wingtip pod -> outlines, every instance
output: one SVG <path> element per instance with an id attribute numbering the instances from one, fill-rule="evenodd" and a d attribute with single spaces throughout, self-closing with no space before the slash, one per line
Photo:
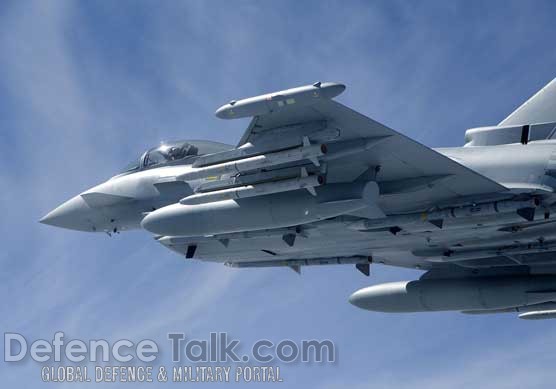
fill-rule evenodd
<path id="1" fill-rule="evenodd" d="M 323 98 L 327 99 L 331 99 L 342 93 L 347 88 L 343 84 L 328 82 L 317 82 L 313 84 L 253 97 L 240 100 L 233 100 L 216 110 L 215 115 L 220 118 L 225 119 L 232 119 L 262 115 L 281 110 L 289 106 L 298 105 L 308 105 Z"/>

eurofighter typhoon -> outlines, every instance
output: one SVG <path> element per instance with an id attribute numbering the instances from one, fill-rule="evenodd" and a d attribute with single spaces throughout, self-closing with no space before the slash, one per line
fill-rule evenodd
<path id="1" fill-rule="evenodd" d="M 319 83 L 241 100 L 233 100 L 216 111 L 216 116 L 223 119 L 253 118 L 237 146 L 194 140 L 164 143 L 149 150 L 119 174 L 65 202 L 41 219 L 42 223 L 75 230 L 113 234 L 141 227 L 155 235 L 156 241 L 188 259 L 220 262 L 235 268 L 287 266 L 299 273 L 302 266 L 349 264 L 368 276 L 372 263 L 420 269 L 425 273 L 417 280 L 379 284 L 356 291 L 348 300 L 355 306 L 372 311 L 393 312 L 460 311 L 473 314 L 515 312 L 523 319 L 556 318 L 556 78 L 499 124 L 466 130 L 464 147 L 431 149 L 333 100 L 346 89 L 343 84 Z"/>

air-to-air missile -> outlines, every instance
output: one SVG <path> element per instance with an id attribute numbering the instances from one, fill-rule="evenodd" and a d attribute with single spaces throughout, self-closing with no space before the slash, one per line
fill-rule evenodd
<path id="1" fill-rule="evenodd" d="M 361 271 L 367 275 L 369 275 L 370 269 L 370 264 L 372 261 L 371 257 L 363 256 L 346 256 L 342 257 L 329 257 L 321 258 L 299 259 L 295 259 L 271 261 L 257 261 L 235 262 L 225 262 L 224 265 L 235 268 L 253 268 L 270 267 L 283 266 L 291 268 L 299 274 L 302 266 L 312 266 L 338 264 L 354 264 Z"/>
<path id="2" fill-rule="evenodd" d="M 189 205 L 228 200 L 233 200 L 283 192 L 291 191 L 299 189 L 307 189 L 311 194 L 316 195 L 314 188 L 324 184 L 325 180 L 324 175 L 317 174 L 313 175 L 308 175 L 307 170 L 302 168 L 300 177 L 251 185 L 242 186 L 203 193 L 199 193 L 188 196 L 180 200 L 180 204 Z"/>
<path id="3" fill-rule="evenodd" d="M 534 320 L 549 319 L 556 318 L 556 303 L 552 302 L 542 303 L 529 305 L 525 306 L 514 307 L 502 309 L 480 310 L 462 311 L 462 313 L 469 314 L 487 314 L 502 313 L 515 312 L 519 313 L 518 317 L 521 319 L 530 320 Z"/>
<path id="4" fill-rule="evenodd" d="M 369 230 L 387 227 L 399 227 L 400 229 L 392 230 L 396 233 L 405 227 L 410 228 L 414 232 L 418 230 L 428 230 L 432 225 L 441 228 L 445 227 L 446 223 L 457 219 L 465 224 L 473 224 L 476 218 L 501 214 L 508 214 L 513 213 L 518 218 L 529 221 L 534 219 L 536 210 L 540 204 L 539 199 L 533 197 L 526 200 L 504 200 L 459 207 L 451 207 L 433 211 L 398 215 L 391 215 L 386 218 L 368 219 L 364 219 L 351 223 L 348 227 L 355 230 Z M 495 218 L 493 223 L 500 223 Z"/>
<path id="5" fill-rule="evenodd" d="M 266 154 L 249 157 L 197 168 L 193 168 L 177 177 L 178 180 L 193 180 L 203 178 L 210 176 L 216 176 L 226 174 L 236 174 L 259 169 L 263 169 L 293 162 L 308 160 L 312 162 L 316 165 L 320 165 L 318 158 L 327 153 L 327 146 L 324 144 L 319 144 L 311 145 L 307 139 L 304 140 L 304 145 L 290 149 Z"/>

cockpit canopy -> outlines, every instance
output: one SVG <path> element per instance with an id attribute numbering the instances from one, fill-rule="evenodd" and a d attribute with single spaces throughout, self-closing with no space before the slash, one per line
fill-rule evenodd
<path id="1" fill-rule="evenodd" d="M 197 156 L 216 153 L 228 150 L 233 149 L 233 146 L 217 142 L 207 141 L 202 141 L 189 140 L 183 141 L 165 142 L 144 152 L 139 159 L 130 163 L 123 169 L 121 173 L 129 173 L 140 170 L 167 165 L 184 163 L 188 159 Z"/>
<path id="2" fill-rule="evenodd" d="M 173 142 L 164 144 L 149 150 L 145 155 L 143 162 L 143 166 L 145 167 L 163 164 L 168 162 L 175 161 L 188 157 L 198 155 L 198 148 L 187 142 Z"/>

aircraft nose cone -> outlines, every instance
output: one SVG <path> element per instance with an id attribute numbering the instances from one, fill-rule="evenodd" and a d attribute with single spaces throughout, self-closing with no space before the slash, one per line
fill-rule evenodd
<path id="1" fill-rule="evenodd" d="M 76 196 L 56 208 L 39 220 L 40 223 L 73 230 L 86 231 L 92 231 L 92 225 L 88 219 L 87 213 L 90 209 L 81 196 Z"/>

